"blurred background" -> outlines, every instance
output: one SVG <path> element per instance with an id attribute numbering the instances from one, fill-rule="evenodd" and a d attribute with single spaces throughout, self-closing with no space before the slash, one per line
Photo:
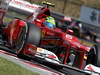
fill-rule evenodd
<path id="1" fill-rule="evenodd" d="M 97 9 L 100 9 L 100 0 L 46 0 L 47 1 L 55 4 L 55 7 L 54 8 L 50 8 L 54 11 L 59 12 L 67 16 L 71 16 L 76 17 L 78 18 L 80 15 L 80 10 L 82 5 L 83 5 Z M 45 0 L 27 0 L 25 0 L 30 2 L 33 3 L 37 3 L 38 4 L 42 2 L 43 1 Z"/>

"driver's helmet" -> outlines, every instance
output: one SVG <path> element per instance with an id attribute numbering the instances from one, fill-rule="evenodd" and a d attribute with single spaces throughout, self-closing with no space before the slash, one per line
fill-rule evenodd
<path id="1" fill-rule="evenodd" d="M 47 18 L 46 16 L 45 22 L 43 24 L 47 26 L 49 28 L 55 28 L 56 22 L 55 24 L 55 19 L 53 17 L 49 16 Z"/>

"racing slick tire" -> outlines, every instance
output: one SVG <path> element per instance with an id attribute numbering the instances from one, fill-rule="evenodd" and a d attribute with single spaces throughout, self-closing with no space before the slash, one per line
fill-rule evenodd
<path id="1" fill-rule="evenodd" d="M 28 23 L 28 30 L 27 39 L 27 43 L 33 44 L 34 45 L 39 46 L 41 38 L 41 29 L 34 24 Z"/>
<path id="2" fill-rule="evenodd" d="M 93 47 L 88 54 L 87 63 L 88 64 L 92 64 L 96 66 L 100 67 L 100 43 L 99 43 L 94 46 Z"/>
<path id="3" fill-rule="evenodd" d="M 28 44 L 32 44 L 38 46 L 40 42 L 41 36 L 41 29 L 36 26 L 36 25 L 29 23 L 27 23 L 27 28 L 28 28 L 25 41 L 23 48 Z M 24 55 L 23 50 L 20 50 L 17 54 L 18 57 L 21 58 L 29 60 L 32 58 L 27 57 L 29 56 Z"/>
<path id="4" fill-rule="evenodd" d="M 100 43 L 99 43 L 97 44 L 96 45 L 96 58 L 95 61 L 96 59 L 95 64 L 96 66 L 100 67 Z"/>

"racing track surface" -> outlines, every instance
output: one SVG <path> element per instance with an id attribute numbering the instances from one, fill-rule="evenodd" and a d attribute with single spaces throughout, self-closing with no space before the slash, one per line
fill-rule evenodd
<path id="1" fill-rule="evenodd" d="M 8 51 L 0 50 L 0 57 L 2 57 L 6 59 L 19 65 L 22 67 L 27 69 L 33 72 L 36 72 L 40 74 L 41 75 L 91 75 L 88 73 L 86 73 L 76 69 L 66 66 L 60 65 L 61 66 L 65 67 L 59 70 L 48 67 L 41 64 L 37 62 L 32 60 L 33 61 L 30 61 L 18 58 L 17 55 Z M 54 67 L 58 68 L 60 66 L 54 65 Z M 50 63 L 49 64 L 50 66 Z"/>
<path id="2" fill-rule="evenodd" d="M 27 69 L 33 72 L 36 72 L 40 74 L 41 75 L 65 75 L 61 73 L 53 70 L 45 66 L 41 65 L 40 66 L 37 62 L 33 61 L 29 61 L 22 59 L 19 58 L 15 55 L 17 54 L 14 54 L 7 52 L 3 50 L 0 50 L 0 57 L 2 57 L 6 59 L 19 65 L 22 67 Z"/>

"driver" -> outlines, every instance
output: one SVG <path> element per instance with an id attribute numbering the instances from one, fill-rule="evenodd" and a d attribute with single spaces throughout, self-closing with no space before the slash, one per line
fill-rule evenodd
<path id="1" fill-rule="evenodd" d="M 48 16 L 44 19 L 46 20 L 42 23 L 49 28 L 55 28 L 56 27 L 56 23 L 54 18 L 52 16 Z"/>
<path id="2" fill-rule="evenodd" d="M 41 10 L 43 10 L 38 14 L 39 13 L 35 14 L 37 13 L 33 14 L 35 13 L 31 14 L 31 16 L 30 16 L 25 20 L 32 23 L 35 23 L 33 22 L 37 23 L 38 26 L 46 26 L 49 28 L 55 28 L 56 27 L 56 23 L 54 18 L 51 16 L 50 17 L 50 13 L 49 9 L 42 8 Z M 34 16 L 35 16 L 35 17 L 34 18 Z M 42 24 L 43 24 L 44 25 L 42 25 Z"/>

